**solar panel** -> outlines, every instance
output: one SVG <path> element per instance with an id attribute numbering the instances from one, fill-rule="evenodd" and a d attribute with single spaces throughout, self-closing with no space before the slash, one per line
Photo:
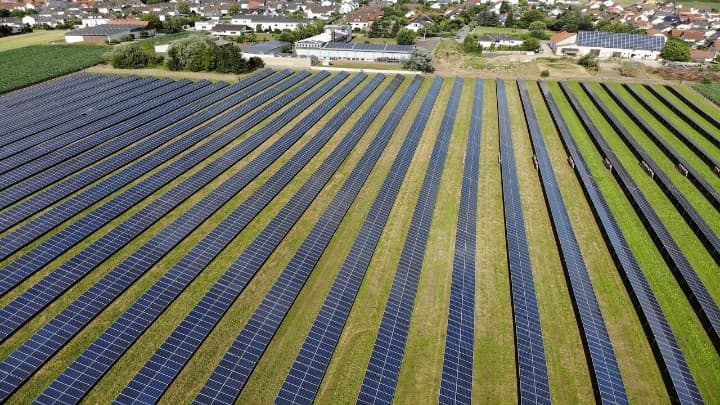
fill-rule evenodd
<path id="1" fill-rule="evenodd" d="M 473 356 L 474 350 L 475 264 L 477 217 L 479 161 L 483 106 L 483 81 L 476 78 L 468 139 L 465 154 L 454 254 L 446 341 L 439 398 L 438 402 L 442 404 L 470 404 L 472 395 Z"/>
<path id="2" fill-rule="evenodd" d="M 127 311 L 120 316 L 65 372 L 65 378 L 58 378 L 43 395 L 43 401 L 53 401 L 65 395 L 66 388 L 70 385 L 78 401 L 104 372 L 108 370 L 119 357 L 184 289 L 227 245 L 282 188 L 294 175 L 279 176 L 285 181 L 272 183 L 275 188 L 264 187 L 254 193 L 252 198 L 219 225 L 156 283 Z M 263 153 L 226 181 L 138 250 L 108 275 L 106 284 L 111 286 L 119 280 L 124 288 L 148 270 L 165 254 L 263 171 L 296 142 L 323 114 L 319 113 L 313 120 L 304 120 Z M 257 139 L 266 139 L 279 130 L 347 77 L 348 73 L 342 73 L 331 78 L 314 91 L 303 97 L 256 133 Z M 284 105 L 301 95 L 329 75 L 320 74 L 294 88 L 291 93 L 266 106 L 269 115 L 277 110 L 272 104 Z M 326 111 L 355 86 L 350 83 L 323 102 L 323 107 Z M 303 167 L 302 160 L 305 156 L 299 156 L 287 164 L 288 169 L 298 171 Z M 90 291 L 89 297 L 100 297 L 99 291 Z M 82 375 L 79 380 L 72 378 L 69 384 L 67 376 Z M 99 281 L 95 286 L 100 292 L 104 288 Z M 102 302 L 94 298 L 92 305 L 98 306 Z M 123 340 L 117 341 L 116 336 L 122 336 Z M 91 362 L 92 368 L 86 367 Z"/>
<path id="3" fill-rule="evenodd" d="M 678 164 L 682 165 L 687 171 L 687 175 L 691 181 L 717 210 L 720 210 L 720 194 L 709 182 L 662 137 L 648 122 L 638 115 L 634 109 L 621 97 L 618 94 L 614 88 L 602 82 L 602 87 L 611 97 L 643 130 L 648 137 L 667 155 Z"/>
<path id="4" fill-rule="evenodd" d="M 603 403 L 628 404 L 627 396 L 615 354 L 585 262 L 574 232 L 543 138 L 530 96 L 524 81 L 517 81 L 525 116 L 539 171 L 545 198 L 553 225 L 553 230 L 559 243 L 563 264 L 569 281 L 570 294 L 579 315 L 580 325 L 583 331 L 582 336 L 590 358 L 591 374 L 595 386 Z"/>
<path id="5" fill-rule="evenodd" d="M 686 286 L 683 290 L 691 301 L 697 303 L 693 308 L 700 319 L 714 345 L 720 346 L 720 310 L 703 283 L 688 261 L 686 257 L 658 216 L 653 207 L 629 175 L 620 161 L 606 142 L 597 128 L 589 118 L 586 111 L 582 107 L 573 93 L 565 83 L 561 83 L 561 87 L 586 129 L 597 143 L 603 153 L 613 164 L 613 173 L 623 185 L 623 190 L 632 202 L 648 231 L 653 237 L 659 250 L 664 253 L 663 258 L 667 261 L 669 266 L 677 271 L 676 273 Z"/>
<path id="6" fill-rule="evenodd" d="M 407 338 L 408 331 L 421 271 L 438 191 L 463 84 L 462 79 L 456 78 L 438 133 L 418 199 L 413 214 L 385 308 L 379 330 L 358 397 L 358 403 L 391 403 L 393 399 Z"/>
<path id="7" fill-rule="evenodd" d="M 703 403 L 702 399 L 676 338 L 654 294 L 637 261 L 582 156 L 579 152 L 565 121 L 545 82 L 539 82 L 540 89 L 566 149 L 574 161 L 575 169 L 603 232 L 609 243 L 612 253 L 619 264 L 618 268 L 629 282 L 628 292 L 635 298 L 637 312 L 641 319 L 659 364 L 664 365 L 664 369 L 672 383 L 668 385 L 671 396 L 682 403 Z"/>
<path id="8" fill-rule="evenodd" d="M 370 125 L 370 120 L 359 123 L 340 142 L 310 178 L 261 232 L 191 311 L 118 396 L 116 402 L 125 403 L 157 401 L 185 364 L 212 330 L 252 278 L 313 201 L 335 172 Z M 377 75 L 330 120 L 290 161 L 258 190 L 256 195 L 275 195 L 290 181 L 331 138 L 384 79 L 384 75 Z M 250 220 L 239 220 L 249 212 L 258 214 L 270 200 L 259 201 L 251 199 L 239 207 L 217 227 L 224 236 L 208 240 L 221 239 L 229 243 Z M 295 129 L 299 136 L 310 128 L 365 79 L 365 73 L 355 76 L 332 97 L 326 100 L 310 114 L 312 120 L 301 122 Z M 274 307 L 265 312 L 263 308 L 258 309 L 259 316 L 267 316 L 279 323 L 282 317 L 280 308 Z M 300 282 L 296 280 L 284 280 L 282 289 Z M 258 359 L 261 353 L 259 349 L 260 341 L 255 341 L 253 346 Z"/>
<path id="9" fill-rule="evenodd" d="M 370 261 L 371 254 L 377 244 L 411 160 L 440 89 L 443 80 L 436 76 L 418 114 L 414 118 L 412 125 L 399 150 L 387 176 L 333 285 L 324 302 L 323 306 L 302 346 L 301 350 L 276 400 L 279 403 L 309 402 L 313 400 L 337 342 Z M 423 80 L 417 75 L 380 131 L 392 134 L 415 96 Z M 199 402 L 208 400 L 213 394 L 206 393 L 195 398 Z M 215 380 L 211 377 L 206 386 L 215 384 Z M 210 386 L 210 392 L 216 388 Z"/>
<path id="10" fill-rule="evenodd" d="M 583 83 L 582 87 L 592 101 L 634 154 L 652 170 L 654 178 L 664 192 L 677 208 L 682 216 L 704 245 L 717 264 L 720 264 L 720 240 L 708 224 L 687 199 L 680 190 L 676 188 L 672 181 L 662 169 L 633 136 L 630 132 L 596 95 L 593 90 Z"/>
<path id="11" fill-rule="evenodd" d="M 665 37 L 652 35 L 640 34 L 614 33 L 597 31 L 578 31 L 577 43 L 579 46 L 624 49 L 642 50 L 655 51 L 659 52 L 663 50 L 665 43 Z"/>
<path id="12" fill-rule="evenodd" d="M 527 241 L 516 171 L 508 106 L 504 81 L 497 79 L 496 84 L 501 161 L 501 175 L 505 221 L 507 253 L 510 273 L 510 282 L 515 333 L 519 402 L 550 403 L 550 394 L 543 338 Z"/>
<path id="13" fill-rule="evenodd" d="M 714 114 L 712 110 L 708 112 L 695 102 L 691 100 L 679 90 L 673 86 L 666 86 L 664 87 L 684 103 L 688 107 L 698 114 L 718 129 L 720 129 L 720 119 Z"/>

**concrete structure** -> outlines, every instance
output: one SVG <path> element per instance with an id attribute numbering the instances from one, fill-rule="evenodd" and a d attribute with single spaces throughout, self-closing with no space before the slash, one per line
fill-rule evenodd
<path id="1" fill-rule="evenodd" d="M 496 34 L 494 35 L 485 35 L 478 38 L 478 44 L 482 46 L 485 50 L 493 46 L 497 47 L 500 46 L 508 46 L 510 47 L 523 45 L 524 39 L 517 37 L 510 37 L 506 35 L 500 34 Z"/>
<path id="2" fill-rule="evenodd" d="M 318 48 L 310 48 L 296 47 L 295 51 L 298 56 L 314 56 L 321 60 L 331 61 L 336 60 L 392 62 L 396 63 L 409 58 L 415 47 L 410 45 L 369 44 L 341 42 L 329 42 Z"/>
<path id="3" fill-rule="evenodd" d="M 659 56 L 665 44 L 666 38 L 661 35 L 652 36 L 643 34 L 629 34 L 587 31 L 581 31 L 576 34 L 572 34 L 564 32 L 554 35 L 550 41 L 550 47 L 556 55 L 578 57 L 590 55 L 600 58 L 622 58 L 642 60 L 654 60 Z"/>

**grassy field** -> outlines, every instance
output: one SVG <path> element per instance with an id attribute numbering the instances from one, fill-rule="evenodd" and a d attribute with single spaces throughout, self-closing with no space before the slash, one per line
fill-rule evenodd
<path id="1" fill-rule="evenodd" d="M 54 43 L 64 43 L 65 30 L 38 30 L 31 33 L 16 35 L 0 38 L 0 52 L 35 45 L 46 45 Z"/>
<path id="2" fill-rule="evenodd" d="M 103 55 L 109 48 L 105 46 L 85 45 L 34 45 L 0 52 L 0 69 L 3 73 L 0 77 L 0 94 L 35 83 L 76 71 L 100 63 Z"/>
<path id="3" fill-rule="evenodd" d="M 517 401 L 516 357 L 498 155 L 498 122 L 494 80 L 486 80 L 484 86 L 479 182 L 473 401 L 480 403 L 513 403 Z M 566 276 L 540 180 L 532 161 L 533 151 L 515 82 L 507 81 L 508 102 L 518 178 L 545 346 L 552 398 L 557 403 L 593 402 L 594 396 L 589 367 Z M 453 255 L 463 163 L 475 79 L 465 79 L 448 152 L 418 286 L 396 393 L 397 403 L 437 403 L 445 345 Z M 666 403 L 670 400 L 655 358 L 639 318 L 577 177 L 567 162 L 567 154 L 535 82 L 527 83 L 551 162 L 610 336 L 631 403 Z M 446 78 L 414 155 L 315 400 L 319 403 L 350 403 L 356 400 L 365 373 L 435 140 L 455 80 Z M 360 192 L 254 370 L 237 400 L 241 403 L 269 403 L 275 398 L 327 295 L 431 86 L 427 77 Z M 666 262 L 612 174 L 604 168 L 601 156 L 555 81 L 549 85 L 578 146 L 639 262 L 673 330 L 706 403 L 720 403 L 720 358 Z M 193 399 L 352 171 L 410 83 L 407 78 L 321 192 L 259 270 L 162 397 L 161 403 L 187 403 Z M 389 83 L 388 77 L 296 176 L 147 329 L 83 400 L 89 403 L 105 403 L 113 400 L 221 275 L 303 185 Z M 203 238 L 285 164 L 368 82 L 367 78 L 265 170 L 119 296 L 8 399 L 12 403 L 26 403 L 35 398 L 118 317 Z M 7 357 L 60 311 L 150 239 L 262 153 L 291 128 L 305 120 L 326 94 L 255 150 L 205 186 L 79 281 L 0 345 L 0 360 Z M 720 298 L 720 286 L 716 281 L 718 269 L 692 230 L 654 181 L 644 173 L 633 155 L 575 81 L 569 86 L 647 197 L 717 302 Z M 1 308 L 109 231 L 269 123 L 293 103 L 289 104 L 109 223 L 0 298 Z M 597 84 L 590 85 L 712 227 L 720 233 L 720 217 L 693 185 L 673 169 L 672 161 L 659 150 Z M 702 162 L 616 83 L 611 86 L 717 189 L 720 181 Z M 64 227 L 175 161 L 182 159 L 227 127 L 97 203 L 0 263 L 0 271 Z M 698 142 L 703 140 L 688 124 L 677 124 Z M 672 117 L 672 112 L 663 106 L 663 114 Z M 0 234 L 11 235 L 18 226 Z"/>
<path id="4" fill-rule="evenodd" d="M 692 87 L 720 107 L 720 84 L 697 84 Z"/>

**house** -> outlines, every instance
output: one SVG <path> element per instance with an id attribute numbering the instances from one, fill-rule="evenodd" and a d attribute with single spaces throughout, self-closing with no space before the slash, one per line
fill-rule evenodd
<path id="1" fill-rule="evenodd" d="M 485 49 L 489 48 L 492 46 L 496 47 L 499 46 L 521 46 L 525 39 L 518 37 L 512 37 L 502 34 L 493 34 L 491 35 L 485 35 L 478 37 L 478 44 L 482 46 Z"/>
<path id="2" fill-rule="evenodd" d="M 300 24 L 306 25 L 312 22 L 311 20 L 295 18 L 291 18 L 280 16 L 254 15 L 236 15 L 232 17 L 231 24 L 236 25 L 245 25 L 254 29 L 260 27 L 263 31 L 286 30 L 294 31 Z"/>
<path id="3" fill-rule="evenodd" d="M 135 38 L 139 38 L 143 35 L 149 35 L 151 36 L 155 34 L 155 28 L 146 21 L 132 20 L 112 20 L 113 23 L 104 24 L 92 27 L 87 27 L 74 30 L 65 34 L 65 41 L 68 43 L 87 42 L 102 43 L 121 40 L 126 37 L 131 36 Z"/>
<path id="4" fill-rule="evenodd" d="M 11 34 L 16 34 L 22 32 L 24 25 L 20 19 L 12 17 L 5 18 L 0 18 L 0 24 L 9 28 Z"/>
<path id="5" fill-rule="evenodd" d="M 211 31 L 218 24 L 218 20 L 209 20 L 205 21 L 196 21 L 194 25 L 194 29 L 197 31 Z"/>
<path id="6" fill-rule="evenodd" d="M 328 42 L 321 47 L 313 48 L 309 47 L 305 48 L 296 46 L 295 51 L 298 56 L 313 57 L 323 60 L 331 61 L 333 60 L 372 61 L 397 63 L 409 58 L 415 48 L 411 45 L 371 44 L 348 42 Z"/>
<path id="7" fill-rule="evenodd" d="M 359 29 L 360 30 L 368 30 L 371 24 L 380 19 L 384 14 L 381 9 L 373 7 L 364 7 L 354 10 L 351 14 L 346 15 L 345 20 L 347 24 L 351 26 L 353 30 Z"/>
<path id="8" fill-rule="evenodd" d="M 429 17 L 425 15 L 420 15 L 409 22 L 409 23 L 405 28 L 409 29 L 416 32 L 423 30 L 423 31 L 430 27 L 435 25 L 435 21 Z"/>
<path id="9" fill-rule="evenodd" d="M 705 50 L 691 49 L 690 54 L 692 60 L 700 62 L 712 62 L 716 55 L 714 51 L 709 50 Z"/>
<path id="10" fill-rule="evenodd" d="M 680 37 L 682 39 L 687 42 L 695 43 L 699 44 L 705 41 L 705 33 L 701 32 L 702 31 L 690 30 L 684 30 Z"/>
<path id="11" fill-rule="evenodd" d="M 665 45 L 666 38 L 662 36 L 653 36 L 642 34 L 633 34 L 585 31 L 579 31 L 576 35 L 563 32 L 553 36 L 550 41 L 550 47 L 556 55 L 567 56 L 582 56 L 589 55 L 601 58 L 610 58 L 649 59 L 657 59 Z"/>
<path id="12" fill-rule="evenodd" d="M 212 34 L 220 37 L 225 36 L 233 36 L 240 35 L 247 32 L 251 32 L 254 30 L 246 25 L 234 24 L 215 24 L 212 28 Z"/>

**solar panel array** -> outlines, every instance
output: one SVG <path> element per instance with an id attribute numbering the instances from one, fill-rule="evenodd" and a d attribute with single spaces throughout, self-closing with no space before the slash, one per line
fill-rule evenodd
<path id="1" fill-rule="evenodd" d="M 10 356 L 38 367 L 58 350 L 61 345 L 89 321 L 133 282 L 149 269 L 193 230 L 218 209 L 289 147 L 291 143 L 262 154 L 248 169 L 236 174 L 155 236 L 104 277 L 63 312 L 35 336 L 36 341 L 30 341 L 27 347 L 23 346 Z M 338 75 L 312 93 L 303 98 L 260 130 L 210 165 L 193 174 L 188 180 L 210 178 L 202 172 L 220 162 L 222 164 L 214 169 L 231 166 L 237 160 L 228 158 L 229 155 L 238 154 L 244 156 L 255 147 L 253 139 L 263 140 L 268 138 L 348 75 Z M 297 98 L 328 75 L 316 75 L 276 101 L 281 105 Z M 154 299 L 167 298 L 169 282 L 163 277 L 153 288 L 150 293 L 143 296 Z M 122 351 L 109 351 L 109 355 L 98 359 L 95 371 L 103 367 L 109 368 Z M 138 326 L 130 332 L 138 335 L 153 321 L 146 312 L 141 317 L 146 323 L 143 328 Z M 81 382 L 91 387 L 92 378 L 101 376 L 86 371 L 86 375 Z M 236 137 L 245 130 L 236 126 L 228 130 L 231 137 Z M 107 341 L 101 341 L 88 350 L 99 351 Z M 118 327 L 127 325 L 127 321 L 122 318 L 112 325 Z M 137 314 L 134 307 L 125 313 L 127 317 Z M 140 308 L 150 298 L 146 298 L 135 305 Z M 0 363 L 0 372 L 6 364 Z M 204 259 L 207 255 L 195 255 Z M 130 338 L 122 343 L 130 344 Z M 188 277 L 187 284 L 193 279 Z"/>
<path id="2" fill-rule="evenodd" d="M 720 264 L 720 240 L 704 219 L 690 203 L 687 199 L 675 186 L 672 181 L 637 141 L 630 132 L 586 84 L 581 85 L 592 101 L 638 159 L 644 162 L 654 173 L 653 178 L 677 208 L 682 216 L 701 241 L 706 247 L 716 263 Z"/>
<path id="3" fill-rule="evenodd" d="M 397 195 L 440 89 L 443 80 L 436 76 L 400 148 L 369 212 L 339 272 L 285 381 L 276 401 L 280 403 L 312 402 L 329 363 L 332 353 L 338 342 L 343 327 L 347 319 L 363 278 Z M 422 83 L 422 78 L 416 77 L 395 108 L 381 130 L 386 136 L 390 136 L 399 123 Z M 198 402 L 212 395 L 197 396 Z"/>
<path id="4" fill-rule="evenodd" d="M 197 102 L 178 109 L 155 120 L 143 127 L 130 132 L 118 140 L 117 145 L 107 145 L 88 153 L 93 160 L 97 154 L 106 159 L 100 163 L 87 168 L 80 166 L 87 161 L 83 159 L 74 159 L 56 166 L 50 171 L 26 180 L 0 192 L 0 206 L 5 206 L 15 203 L 23 196 L 30 196 L 20 203 L 0 212 L 0 231 L 4 231 L 61 199 L 124 166 L 130 164 L 135 168 L 148 163 L 157 162 L 141 172 L 135 169 L 136 176 L 121 176 L 122 181 L 114 182 L 106 189 L 111 192 L 115 191 L 149 170 L 170 159 L 195 144 L 201 138 L 189 143 L 186 140 L 199 132 L 179 137 L 184 133 L 211 119 L 216 115 L 223 113 L 249 96 L 244 88 L 270 75 L 271 71 L 266 70 L 213 93 Z M 126 139 L 132 140 L 143 139 L 123 150 L 114 150 L 127 144 Z M 28 195 L 52 184 L 53 185 L 33 196 Z M 115 155 L 109 156 L 107 150 L 116 151 Z M 207 107 L 221 100 L 220 104 L 211 108 Z M 168 151 L 175 151 L 175 154 L 167 155 Z M 73 171 L 78 175 L 68 177 Z M 162 155 L 162 159 L 152 159 Z M 176 142 L 171 145 L 164 145 L 170 142 Z M 270 85 L 270 80 L 264 83 Z"/>
<path id="5" fill-rule="evenodd" d="M 543 338 L 527 241 L 521 203 L 512 142 L 512 134 L 506 93 L 505 82 L 498 79 L 496 83 L 501 162 L 501 175 L 505 221 L 507 253 L 508 257 L 515 335 L 518 384 L 518 393 L 520 402 L 539 403 L 550 403 L 550 393 Z"/>
<path id="6" fill-rule="evenodd" d="M 720 129 L 720 118 L 718 118 L 716 111 L 707 111 L 690 99 L 684 94 L 679 90 L 673 86 L 665 86 L 665 88 L 678 98 L 682 102 L 718 129 Z"/>
<path id="7" fill-rule="evenodd" d="M 379 330 L 358 397 L 358 403 L 392 403 L 405 347 L 418 284 L 433 216 L 438 191 L 462 90 L 463 80 L 456 78 L 438 133 L 418 199 L 416 204 L 385 308 Z"/>
<path id="8" fill-rule="evenodd" d="M 638 304 L 635 308 L 641 319 L 657 358 L 662 372 L 668 376 L 671 382 L 668 386 L 671 396 L 679 402 L 686 404 L 702 403 L 702 398 L 674 334 L 648 282 L 591 173 L 577 147 L 570 131 L 550 91 L 546 82 L 539 82 L 540 89 L 566 149 L 575 163 L 575 169 L 603 233 L 608 241 L 611 253 L 619 264 L 621 275 L 629 284 L 628 292 Z"/>
<path id="9" fill-rule="evenodd" d="M 472 396 L 472 385 L 474 349 L 475 263 L 477 223 L 478 183 L 480 148 L 483 106 L 483 91 L 484 81 L 476 79 L 475 84 L 468 139 L 465 154 L 453 264 L 447 332 L 439 398 L 438 402 L 442 404 L 470 404 Z"/>
<path id="10" fill-rule="evenodd" d="M 580 116 L 583 124 L 597 146 L 613 165 L 613 173 L 622 185 L 623 190 L 631 201 L 646 228 L 653 238 L 659 250 L 664 253 L 663 257 L 674 271 L 675 275 L 680 279 L 681 285 L 717 350 L 720 350 L 720 310 L 703 283 L 655 211 L 600 133 L 566 83 L 561 83 L 561 87 L 576 113 Z"/>
<path id="11" fill-rule="evenodd" d="M 376 136 L 333 200 L 324 212 L 248 321 L 202 389 L 195 401 L 196 403 L 213 402 L 232 403 L 243 388 L 253 369 L 252 365 L 257 363 L 275 334 L 340 224 L 388 142 L 392 133 L 381 135 Z M 388 102 L 404 79 L 397 75 L 390 84 L 361 117 L 350 132 L 352 137 L 362 135 Z"/>
<path id="12" fill-rule="evenodd" d="M 657 109 L 652 101 L 647 99 L 632 86 L 625 84 L 622 86 L 648 111 L 669 130 L 676 136 L 701 159 L 707 164 L 710 169 L 720 168 L 720 163 L 699 144 L 687 134 L 680 129 L 675 122 L 664 115 L 661 111 Z"/>
<path id="13" fill-rule="evenodd" d="M 720 148 L 720 137 L 718 137 L 719 132 L 708 128 L 702 123 L 694 119 L 677 105 L 653 87 L 648 85 L 644 85 L 645 89 L 659 100 L 662 104 L 666 106 L 673 112 L 716 147 Z M 689 104 L 694 105 L 694 102 Z"/>
<path id="14" fill-rule="evenodd" d="M 677 164 L 681 164 L 688 172 L 688 178 L 696 185 L 698 189 L 718 211 L 720 208 L 720 193 L 688 162 L 645 120 L 641 117 L 630 106 L 625 99 L 621 97 L 613 87 L 603 83 L 602 87 L 611 97 L 631 118 L 643 131 L 663 152 L 674 160 Z"/>
<path id="15" fill-rule="evenodd" d="M 217 281 L 124 389 L 116 399 L 118 403 L 156 402 L 162 394 L 235 300 L 319 193 L 364 133 L 364 129 L 352 132 L 342 140 L 306 182 Z M 277 188 L 277 192 L 321 149 L 384 79 L 381 74 L 373 79 L 334 116 L 303 149 L 293 156 L 293 160 L 257 191 L 261 195 L 267 193 L 267 189 Z M 244 216 L 246 212 L 260 212 L 269 201 L 259 201 L 251 199 L 234 211 L 237 215 L 227 217 L 218 228 L 224 225 L 232 227 L 238 222 L 245 224 L 250 221 L 237 221 L 238 217 Z M 338 97 L 324 100 L 326 111 L 339 103 L 341 98 L 360 83 L 365 77 L 364 73 L 353 77 Z M 301 123 L 299 132 L 304 133 L 323 115 L 310 112 L 311 121 Z M 370 122 L 358 124 L 366 129 Z"/>
<path id="16" fill-rule="evenodd" d="M 323 47 L 328 49 L 347 50 L 359 50 L 381 52 L 400 52 L 404 53 L 411 52 L 416 48 L 412 45 L 379 44 L 371 44 L 352 42 L 329 42 Z"/>
<path id="17" fill-rule="evenodd" d="M 578 314 L 584 343 L 590 359 L 591 375 L 602 403 L 627 404 L 628 399 L 613 347 L 587 269 L 579 244 L 577 240 L 544 142 L 542 133 L 524 80 L 517 83 L 529 133 L 538 165 L 541 182 L 553 225 L 553 230 L 559 243 L 561 256 L 568 279 L 571 297 Z"/>
<path id="18" fill-rule="evenodd" d="M 655 51 L 659 52 L 663 50 L 666 41 L 665 37 L 652 35 L 640 34 L 616 33 L 597 31 L 578 31 L 577 46 L 625 49 Z"/>

